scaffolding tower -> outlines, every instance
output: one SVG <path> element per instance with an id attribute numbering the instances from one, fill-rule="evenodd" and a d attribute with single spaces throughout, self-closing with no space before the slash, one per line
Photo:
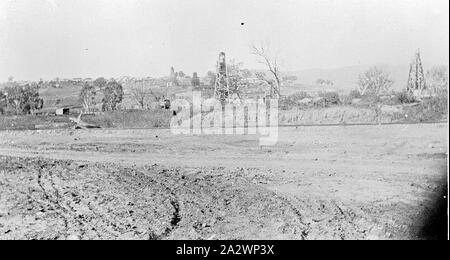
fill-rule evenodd
<path id="1" fill-rule="evenodd" d="M 224 51 L 219 53 L 219 58 L 217 64 L 216 74 L 215 85 L 214 98 L 218 100 L 223 104 L 224 103 L 228 100 L 230 93 L 229 85 L 227 68 L 225 55 Z"/>
<path id="2" fill-rule="evenodd" d="M 407 85 L 407 91 L 413 94 L 417 94 L 420 95 L 425 88 L 426 90 L 426 85 L 425 78 L 423 70 L 422 63 L 420 55 L 420 50 L 417 50 L 411 63 Z"/>

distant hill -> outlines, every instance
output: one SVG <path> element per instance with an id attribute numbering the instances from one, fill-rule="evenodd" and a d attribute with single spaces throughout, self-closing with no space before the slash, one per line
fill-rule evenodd
<path id="1" fill-rule="evenodd" d="M 317 86 L 316 81 L 319 79 L 329 80 L 333 82 L 333 86 L 326 86 L 324 90 L 329 90 L 333 89 L 340 92 L 346 92 L 356 88 L 357 84 L 358 76 L 363 73 L 372 66 L 348 66 L 350 67 L 345 67 L 330 69 L 311 69 L 295 71 L 288 71 L 286 74 L 297 76 L 297 80 L 293 83 L 301 88 L 305 88 L 304 91 L 318 91 L 322 86 Z M 404 88 L 407 81 L 409 70 L 409 65 L 401 65 L 397 66 L 385 65 L 380 65 L 381 68 L 390 73 L 394 81 L 393 90 L 400 90 Z M 426 70 L 429 68 L 423 68 Z"/>

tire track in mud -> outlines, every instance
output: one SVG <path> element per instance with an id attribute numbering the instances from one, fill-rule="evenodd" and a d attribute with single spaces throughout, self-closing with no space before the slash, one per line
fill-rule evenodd
<path id="1" fill-rule="evenodd" d="M 211 231 L 206 231 L 204 239 L 208 239 L 220 226 L 216 221 L 209 221 L 214 218 L 225 223 L 231 219 L 236 217 L 240 218 L 244 221 L 249 221 L 258 225 L 257 231 L 273 219 L 284 219 L 283 226 L 286 225 L 288 230 L 279 232 L 289 233 L 297 239 L 304 239 L 304 234 L 306 226 L 299 211 L 293 206 L 291 202 L 262 186 L 253 184 L 246 178 L 233 171 L 228 172 L 223 169 L 204 169 L 202 170 L 194 170 L 195 173 L 186 175 L 182 174 L 173 189 L 183 198 L 182 203 L 190 206 L 185 206 L 185 213 L 187 218 L 184 222 L 184 226 L 188 223 L 196 230 L 202 232 L 206 229 Z M 196 209 L 207 215 L 200 215 L 198 219 L 192 216 L 192 209 Z M 174 173 L 171 171 L 163 171 L 167 176 Z M 219 217 L 220 213 L 226 213 L 225 218 Z M 242 230 L 248 228 L 243 224 Z M 241 230 L 237 229 L 237 234 Z M 243 238 L 247 237 L 243 234 Z M 222 200 L 224 204 L 220 203 Z M 298 233 L 301 235 L 294 235 Z"/>
<path id="2" fill-rule="evenodd" d="M 55 214 L 59 216 L 62 220 L 64 224 L 65 232 L 66 237 L 68 232 L 69 226 L 67 216 L 64 216 L 63 212 L 64 213 L 67 214 L 67 210 L 60 205 L 58 201 L 58 196 L 56 196 L 56 200 L 51 199 L 50 195 L 44 187 L 43 184 L 42 179 L 43 175 L 42 170 L 44 166 L 41 163 L 41 161 L 37 161 L 37 183 L 44 195 L 45 200 L 47 200 L 49 206 L 53 207 L 54 209 Z M 63 213 L 61 213 L 62 210 Z"/>
<path id="3" fill-rule="evenodd" d="M 156 175 L 150 176 L 144 172 L 136 169 L 131 169 L 135 176 L 139 175 L 140 179 L 147 182 L 147 184 L 152 182 L 156 183 L 164 188 L 171 197 L 170 204 L 173 208 L 173 212 L 170 221 L 170 226 L 166 227 L 164 231 L 160 234 L 155 234 L 155 232 L 150 229 L 149 232 L 148 240 L 162 240 L 168 238 L 173 231 L 178 227 L 182 219 L 181 214 L 180 201 L 177 195 L 173 189 L 172 189 L 166 184 L 161 180 L 156 180 Z M 166 170 L 162 170 L 163 174 Z"/>
<path id="4" fill-rule="evenodd" d="M 108 237 L 113 238 L 118 236 L 117 234 L 129 232 L 131 230 L 126 225 L 125 227 L 120 215 L 115 212 L 109 212 L 110 210 L 108 203 L 116 199 L 111 196 L 99 193 L 95 193 L 102 201 L 102 203 L 97 203 L 97 207 L 95 206 L 93 201 L 83 200 L 89 209 L 94 214 L 96 222 L 103 222 L 107 227 L 102 226 L 102 231 L 108 233 Z M 136 180 L 130 179 L 134 177 L 133 172 L 129 172 L 130 169 L 124 168 L 124 172 L 118 174 L 115 172 L 111 172 L 112 177 L 116 177 L 125 190 L 126 194 L 129 190 L 133 190 L 130 192 L 141 192 L 143 197 L 146 193 L 151 198 L 154 194 L 151 192 L 147 192 L 154 189 L 152 180 L 147 181 L 140 178 Z M 148 238 L 157 237 L 161 235 L 155 235 L 156 232 L 149 226 L 147 230 L 149 234 Z M 93 178 L 101 183 L 95 183 L 102 187 L 104 181 L 97 177 Z M 148 189 L 143 188 L 138 186 L 144 185 L 143 182 L 147 182 Z M 133 206 L 128 210 L 133 212 Z M 167 227 L 166 230 L 170 230 Z M 109 228 L 113 231 L 108 230 Z M 139 190 L 134 190 L 136 188 Z"/>
<path id="5" fill-rule="evenodd" d="M 305 228 L 301 233 L 301 239 L 304 240 L 308 240 L 308 236 L 311 228 L 309 224 L 305 222 L 304 217 L 301 213 L 299 209 L 296 207 L 292 201 L 293 200 L 286 195 L 281 195 L 277 194 L 278 197 L 287 204 L 294 213 L 296 217 L 300 224 L 304 226 Z"/>
<path id="6" fill-rule="evenodd" d="M 0 164 L 13 169 L 21 167 L 21 175 L 33 175 L 39 192 L 30 196 L 43 199 L 47 211 L 43 221 L 47 223 L 52 220 L 52 216 L 60 219 L 64 223 L 61 228 L 55 227 L 55 237 L 69 237 L 75 233 L 79 235 L 79 239 L 116 239 L 125 235 L 129 238 L 150 239 L 207 239 L 211 237 L 235 239 L 249 238 L 249 234 L 256 234 L 261 239 L 267 236 L 265 232 L 270 231 L 272 235 L 280 232 L 283 236 L 300 239 L 305 235 L 296 234 L 305 230 L 300 213 L 291 203 L 261 186 L 249 183 L 246 179 L 225 170 L 212 169 L 202 170 L 167 169 L 163 167 L 124 167 L 120 165 L 37 159 L 13 158 L 16 165 L 7 162 L 0 156 Z M 24 194 L 30 195 L 26 191 L 28 184 L 23 184 Z M 78 162 L 84 167 L 77 167 Z"/>
<path id="7" fill-rule="evenodd" d="M 66 191 L 65 193 L 63 189 L 60 193 L 58 186 L 54 183 L 56 178 L 63 180 L 62 173 L 60 172 L 64 169 L 56 169 L 54 164 L 50 166 L 47 172 L 48 177 L 48 181 L 54 193 L 59 206 L 64 209 L 64 212 L 69 215 L 72 220 L 78 225 L 78 228 L 74 227 L 72 233 L 75 232 L 80 231 L 80 239 L 85 235 L 87 231 L 85 227 L 90 228 L 91 231 L 94 231 L 98 238 L 102 237 L 101 233 L 89 222 L 83 222 L 79 219 L 80 215 L 78 214 L 76 209 L 71 204 L 76 202 L 73 198 L 74 192 Z M 90 208 L 91 212 L 95 215 L 93 208 Z M 66 196 L 69 192 L 73 196 Z M 57 176 L 59 172 L 59 177 L 55 177 L 55 173 Z M 59 195 L 63 192 L 64 196 Z M 106 229 L 104 232 L 108 232 Z M 81 203 L 81 199 L 79 202 Z"/>
<path id="8" fill-rule="evenodd" d="M 59 168 L 60 162 L 41 160 L 26 160 L 13 168 L 19 168 L 22 174 L 28 174 L 33 178 L 37 188 L 36 193 L 26 193 L 27 186 L 22 183 L 19 184 L 24 186 L 24 190 L 20 190 L 20 194 L 26 196 L 25 204 L 32 200 L 33 201 L 39 202 L 38 207 L 45 209 L 46 214 L 43 218 L 49 221 L 54 217 L 59 218 L 63 223 L 63 227 L 59 228 L 55 237 L 68 237 L 74 233 L 79 235 L 79 239 L 83 238 L 87 231 L 91 233 L 85 238 L 117 238 L 120 234 L 130 230 L 125 230 L 123 221 L 113 212 L 110 214 L 103 214 L 112 209 L 112 207 L 108 202 L 102 206 L 96 205 L 96 201 L 90 201 L 92 189 L 80 191 L 88 193 L 87 199 L 79 198 L 77 203 L 70 194 L 78 193 L 78 188 L 71 188 L 69 183 L 65 183 L 60 171 L 66 170 L 64 162 Z M 14 203 L 18 203 L 23 204 L 23 199 L 12 197 L 8 199 Z M 86 207 L 84 210 L 76 206 L 82 204 Z M 33 208 L 37 207 L 33 205 L 24 207 Z M 26 209 L 23 210 L 21 214 L 26 214 Z M 101 194 L 96 194 L 103 200 Z M 6 191 L 2 190 L 2 197 Z M 76 176 L 72 176 L 69 178 L 76 178 Z M 63 187 L 67 184 L 70 187 Z M 14 187 L 10 183 L 8 186 Z M 101 183 L 96 185 L 102 186 Z M 78 217 L 85 216 L 81 218 Z"/>
<path id="9" fill-rule="evenodd" d="M 292 203 L 299 206 L 295 207 L 299 211 L 308 212 L 308 216 L 303 216 L 308 227 L 307 233 L 305 239 L 320 239 L 320 238 L 345 240 L 346 239 L 365 239 L 367 234 L 365 229 L 370 228 L 371 223 L 364 219 L 364 214 L 359 214 L 360 218 L 354 211 L 355 209 L 345 207 L 337 202 L 333 200 L 309 202 L 302 199 L 295 195 L 293 196 L 286 195 L 288 200 L 297 201 Z M 362 228 L 356 223 L 360 220 L 365 220 L 365 228 Z M 309 205 L 306 208 L 305 205 Z"/>
<path id="10" fill-rule="evenodd" d="M 54 169 L 55 165 L 48 164 L 39 160 L 37 163 L 37 183 L 44 195 L 44 197 L 47 201 L 49 206 L 51 206 L 54 208 L 54 212 L 63 220 L 65 229 L 65 238 L 69 237 L 73 233 L 80 232 L 80 239 L 84 236 L 86 232 L 85 226 L 91 226 L 91 230 L 95 231 L 98 237 L 101 238 L 101 234 L 92 227 L 91 223 L 84 223 L 78 219 L 77 211 L 72 205 L 71 207 L 71 202 L 68 198 L 68 196 L 61 196 L 61 194 L 55 183 L 55 178 L 57 178 L 54 173 L 58 173 L 60 171 Z M 48 183 L 51 190 L 46 189 L 44 186 L 44 181 Z M 74 224 L 68 225 L 73 222 L 79 226 L 74 228 Z M 68 227 L 72 225 L 72 228 Z M 45 170 L 45 173 L 42 172 Z"/>

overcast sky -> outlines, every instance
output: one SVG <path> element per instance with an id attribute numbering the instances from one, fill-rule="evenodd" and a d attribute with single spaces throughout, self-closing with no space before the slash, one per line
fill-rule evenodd
<path id="1" fill-rule="evenodd" d="M 209 70 L 213 70 L 219 51 L 225 51 L 228 58 L 243 62 L 247 68 L 260 68 L 248 49 L 252 43 L 267 42 L 280 58 L 284 70 L 297 70 L 311 68 L 329 68 L 345 66 L 380 64 L 408 64 L 416 50 L 420 47 L 424 64 L 448 64 L 449 50 L 449 25 L 448 0 L 229 0 L 42 0 L 0 0 L 0 81 L 5 81 L 9 75 L 19 79 L 50 79 L 56 77 L 115 77 L 124 75 L 137 76 L 155 76 L 168 75 L 171 66 L 190 74 L 196 70 L 202 76 Z"/>

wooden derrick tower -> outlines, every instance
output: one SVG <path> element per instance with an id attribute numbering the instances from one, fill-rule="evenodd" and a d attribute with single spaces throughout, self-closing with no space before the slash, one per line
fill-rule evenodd
<path id="1" fill-rule="evenodd" d="M 420 95 L 425 88 L 426 90 L 426 85 L 425 78 L 423 70 L 422 63 L 420 55 L 420 51 L 418 50 L 414 56 L 413 61 L 411 62 L 408 80 L 407 85 L 407 91 L 413 94 L 418 94 Z"/>
<path id="2" fill-rule="evenodd" d="M 230 92 L 228 78 L 226 60 L 225 54 L 224 52 L 220 52 L 219 57 L 217 64 L 216 75 L 215 85 L 214 98 L 218 100 L 223 104 L 224 103 L 228 100 Z"/>

